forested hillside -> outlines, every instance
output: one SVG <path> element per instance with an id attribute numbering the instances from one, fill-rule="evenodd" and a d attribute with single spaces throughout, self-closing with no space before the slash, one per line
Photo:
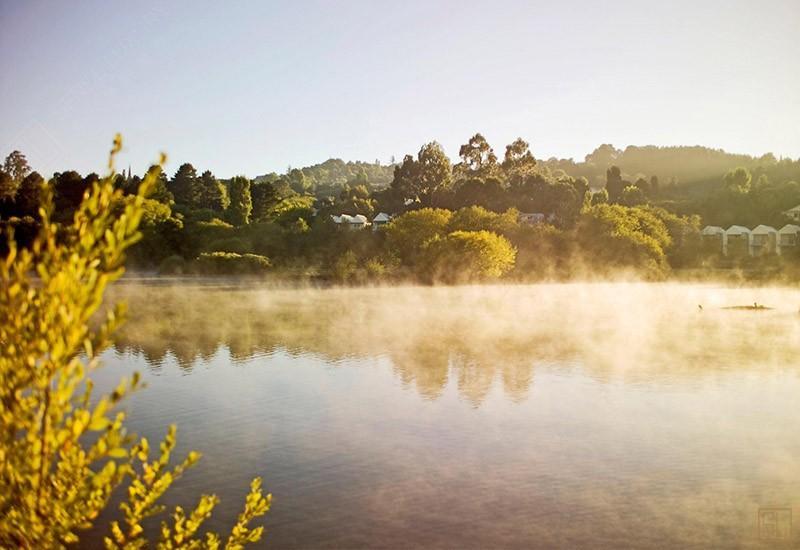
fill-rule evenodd
<path id="1" fill-rule="evenodd" d="M 185 162 L 170 176 L 154 165 L 159 180 L 144 207 L 143 240 L 131 252 L 132 262 L 140 269 L 165 273 L 281 273 L 292 278 L 310 278 L 343 282 L 388 281 L 456 282 L 502 278 L 517 280 L 603 275 L 618 270 L 633 270 L 645 277 L 666 277 L 673 269 L 764 268 L 778 271 L 794 265 L 800 253 L 768 257 L 721 257 L 721 250 L 703 246 L 700 231 L 703 225 L 783 226 L 792 221 L 785 212 L 800 204 L 800 161 L 764 155 L 759 158 L 700 147 L 628 147 L 624 151 L 603 144 L 578 164 L 570 160 L 538 160 L 526 141 L 519 138 L 497 153 L 479 132 L 460 147 L 458 159 L 452 162 L 438 142 L 425 143 L 418 152 L 390 165 L 332 159 L 310 167 L 288 169 L 286 173 L 224 179 Z M 24 155 L 16 151 L 8 155 L 0 175 L 0 221 L 24 245 L 38 229 L 40 192 L 46 186 L 55 194 L 56 221 L 69 221 L 86 190 L 98 180 L 97 174 L 82 175 L 73 170 L 56 173 L 48 181 L 30 168 Z M 143 177 L 129 172 L 116 175 L 116 184 L 126 197 L 134 195 Z M 370 221 L 381 212 L 385 223 L 370 230 Z M 111 206 L 122 212 L 126 198 Z"/>

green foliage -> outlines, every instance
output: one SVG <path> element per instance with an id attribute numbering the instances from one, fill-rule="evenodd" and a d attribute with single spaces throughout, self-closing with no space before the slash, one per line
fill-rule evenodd
<path id="1" fill-rule="evenodd" d="M 341 282 L 351 282 L 354 278 L 358 269 L 358 259 L 354 251 L 350 250 L 347 250 L 334 261 L 331 271 L 331 274 L 334 280 Z"/>
<path id="2" fill-rule="evenodd" d="M 631 207 L 645 204 L 647 200 L 644 193 L 640 187 L 633 185 L 629 185 L 623 189 L 619 202 L 623 205 Z"/>
<path id="3" fill-rule="evenodd" d="M 270 212 L 280 200 L 275 186 L 270 182 L 254 182 L 251 186 L 252 208 L 252 222 L 258 222 L 266 220 Z"/>
<path id="4" fill-rule="evenodd" d="M 62 173 L 55 174 L 53 180 L 50 184 L 55 189 L 55 202 L 57 218 L 65 221 L 69 219 L 82 200 L 85 192 L 89 189 L 88 185 L 88 181 L 81 177 L 79 173 L 70 170 Z"/>
<path id="5" fill-rule="evenodd" d="M 9 174 L 4 171 L 0 171 L 0 201 L 5 202 L 13 201 L 16 194 L 19 183 L 12 178 Z"/>
<path id="6" fill-rule="evenodd" d="M 276 204 L 270 213 L 270 218 L 275 222 L 281 225 L 286 226 L 293 224 L 300 218 L 309 220 L 313 217 L 314 207 L 314 198 L 311 196 L 292 196 L 282 200 Z"/>
<path id="7" fill-rule="evenodd" d="M 665 225 L 653 212 L 642 208 L 633 208 L 617 205 L 600 204 L 590 208 L 582 214 L 576 235 L 584 257 L 594 268 L 601 270 L 631 268 L 653 276 L 661 276 L 667 268 L 665 249 L 671 245 L 672 241 Z"/>
<path id="8" fill-rule="evenodd" d="M 169 191 L 167 177 L 161 166 L 154 165 L 149 168 L 147 173 L 153 172 L 154 184 L 148 194 L 148 198 L 155 200 L 164 204 L 171 205 L 175 202 L 173 194 Z M 138 190 L 141 179 L 137 176 L 126 180 L 126 186 L 132 187 L 128 190 L 128 194 L 135 194 Z"/>
<path id="9" fill-rule="evenodd" d="M 230 180 L 229 187 L 230 200 L 229 213 L 229 219 L 233 225 L 245 225 L 250 223 L 252 208 L 252 199 L 250 189 L 251 184 L 249 179 L 243 176 L 236 176 Z"/>
<path id="10" fill-rule="evenodd" d="M 484 230 L 507 235 L 513 233 L 518 226 L 518 218 L 519 212 L 514 209 L 510 209 L 504 213 L 500 214 L 489 211 L 479 206 L 472 206 L 459 209 L 453 215 L 449 223 L 449 227 L 450 231 L 462 230 L 469 231 L 479 231 Z"/>
<path id="11" fill-rule="evenodd" d="M 200 457 L 194 451 L 175 469 L 168 466 L 175 443 L 175 427 L 171 427 L 156 459 L 149 461 L 149 443 L 126 432 L 124 425 L 125 414 L 117 408 L 126 395 L 139 388 L 139 375 L 122 381 L 112 394 L 93 398 L 90 374 L 98 365 L 98 353 L 107 346 L 125 311 L 120 304 L 108 311 L 95 331 L 90 321 L 99 312 L 107 286 L 122 275 L 125 250 L 138 240 L 143 203 L 154 178 L 146 177 L 138 194 L 130 202 L 122 201 L 122 190 L 113 188 L 113 157 L 121 148 L 121 140 L 116 138 L 109 166 L 112 175 L 93 184 L 85 199 L 79 203 L 71 224 L 62 228 L 52 221 L 52 195 L 46 189 L 41 216 L 41 229 L 30 249 L 19 249 L 11 235 L 7 235 L 9 252 L 0 263 L 0 396 L 0 425 L 0 547 L 55 548 L 78 544 L 81 531 L 92 526 L 116 487 L 129 480 L 128 499 L 121 504 L 125 525 L 114 522 L 105 543 L 108 548 L 144 548 L 144 520 L 163 511 L 157 501 L 180 474 Z M 207 533 L 204 539 L 196 538 L 197 529 L 216 503 L 216 496 L 204 496 L 195 510 L 185 516 L 183 510 L 175 509 L 173 526 L 162 525 L 160 548 L 220 548 L 219 536 Z M 238 548 L 246 541 L 255 542 L 261 535 L 260 529 L 250 530 L 247 523 L 268 511 L 270 498 L 262 495 L 259 483 L 254 483 L 242 514 L 227 541 L 226 548 Z M 125 204 L 120 215 L 112 208 L 113 203 Z"/>
<path id="12" fill-rule="evenodd" d="M 602 204 L 607 204 L 609 201 L 609 195 L 607 189 L 603 188 L 596 192 L 591 195 L 591 203 L 590 201 L 591 206 Z"/>
<path id="13" fill-rule="evenodd" d="M 728 172 L 723 179 L 726 189 L 732 193 L 745 194 L 749 192 L 752 179 L 750 172 L 745 168 L 739 167 Z"/>
<path id="14" fill-rule="evenodd" d="M 17 150 L 13 150 L 6 158 L 3 165 L 2 172 L 8 175 L 13 182 L 19 183 L 32 171 L 24 154 Z"/>
<path id="15" fill-rule="evenodd" d="M 195 267 L 198 272 L 203 274 L 218 275 L 260 275 L 266 273 L 270 267 L 269 259 L 264 256 L 253 254 L 241 254 L 229 252 L 213 252 L 200 254 L 195 263 Z"/>
<path id="16" fill-rule="evenodd" d="M 499 278 L 514 267 L 516 251 L 507 239 L 489 231 L 481 230 L 479 231 L 455 231 L 442 238 L 436 238 L 430 242 L 425 252 L 426 271 L 430 280 L 450 283 L 479 281 Z"/>
<path id="17" fill-rule="evenodd" d="M 189 163 L 184 163 L 179 168 L 173 177 L 169 185 L 169 190 L 173 195 L 176 204 L 190 208 L 197 208 L 200 204 L 202 194 L 199 179 L 195 168 Z"/>
<path id="18" fill-rule="evenodd" d="M 454 171 L 458 179 L 485 178 L 494 176 L 498 171 L 499 167 L 497 162 L 497 158 L 492 149 L 482 134 L 476 133 L 468 142 L 460 147 L 459 154 L 462 161 L 454 167 Z"/>
<path id="19" fill-rule="evenodd" d="M 623 191 L 625 187 L 625 185 L 622 179 L 620 168 L 616 166 L 612 166 L 607 169 L 606 176 L 606 189 L 608 196 L 610 202 L 614 203 L 619 202 Z"/>
<path id="20" fill-rule="evenodd" d="M 240 237 L 224 237 L 226 238 L 217 239 L 208 244 L 206 248 L 210 251 L 231 252 L 241 254 L 245 254 L 252 250 L 252 243 Z"/>
<path id="21" fill-rule="evenodd" d="M 419 200 L 422 205 L 428 206 L 432 205 L 438 192 L 449 189 L 452 182 L 452 169 L 449 161 L 441 146 L 436 142 L 432 142 L 423 146 L 418 153 L 416 161 L 411 155 L 406 155 L 401 165 L 395 168 L 392 186 L 404 199 Z"/>
<path id="22" fill-rule="evenodd" d="M 206 170 L 200 177 L 198 181 L 199 192 L 198 201 L 196 205 L 199 208 L 205 208 L 220 213 L 224 212 L 230 204 L 230 198 L 225 187 L 210 171 Z"/>
<path id="23" fill-rule="evenodd" d="M 432 239 L 445 235 L 452 217 L 452 212 L 444 209 L 424 208 L 419 210 L 408 212 L 393 219 L 387 226 L 385 231 L 387 243 L 390 250 L 399 257 L 404 264 L 413 265 L 417 262 L 425 247 Z"/>
<path id="24" fill-rule="evenodd" d="M 517 138 L 513 143 L 507 146 L 502 164 L 502 168 L 511 186 L 517 185 L 523 181 L 526 177 L 532 174 L 535 169 L 537 163 L 530 150 L 528 143 L 521 138 Z"/>

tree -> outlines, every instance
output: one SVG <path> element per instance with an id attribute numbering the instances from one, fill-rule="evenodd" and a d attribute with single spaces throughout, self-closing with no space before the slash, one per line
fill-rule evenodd
<path id="1" fill-rule="evenodd" d="M 623 152 L 615 148 L 610 144 L 602 144 L 591 153 L 585 157 L 585 163 L 594 165 L 601 170 L 605 169 L 615 162 Z"/>
<path id="2" fill-rule="evenodd" d="M 635 186 L 641 190 L 644 195 L 650 195 L 651 191 L 651 186 L 647 179 L 643 177 L 639 177 L 634 183 Z"/>
<path id="3" fill-rule="evenodd" d="M 643 208 L 631 208 L 615 204 L 598 204 L 583 212 L 577 228 L 576 237 L 586 263 L 595 269 L 628 268 L 637 270 L 648 276 L 661 277 L 668 268 L 665 251 L 673 243 L 664 223 L 651 212 Z"/>
<path id="4" fill-rule="evenodd" d="M 237 225 L 245 225 L 250 223 L 252 208 L 251 185 L 250 180 L 243 176 L 236 176 L 230 180 L 229 187 L 230 195 L 229 218 L 232 224 Z"/>
<path id="5" fill-rule="evenodd" d="M 490 176 L 495 172 L 498 166 L 497 162 L 497 158 L 492 149 L 482 134 L 476 133 L 468 142 L 460 147 L 459 154 L 462 160 L 455 168 L 456 173 L 460 179 L 465 179 L 477 177 L 481 178 Z"/>
<path id="6" fill-rule="evenodd" d="M 728 172 L 723 179 L 725 187 L 729 192 L 741 194 L 746 194 L 750 189 L 752 177 L 749 171 L 746 168 L 740 167 Z"/>
<path id="7" fill-rule="evenodd" d="M 502 164 L 502 168 L 505 173 L 510 185 L 518 185 L 534 170 L 537 163 L 529 148 L 529 144 L 521 138 L 517 138 L 514 142 L 507 146 Z"/>
<path id="8" fill-rule="evenodd" d="M 17 150 L 15 150 L 6 157 L 3 167 L 3 171 L 11 177 L 13 181 L 20 183 L 31 171 L 31 169 L 24 154 Z"/>
<path id="9" fill-rule="evenodd" d="M 650 190 L 651 196 L 656 197 L 660 194 L 660 186 L 659 179 L 656 175 L 652 175 L 650 179 Z"/>
<path id="10" fill-rule="evenodd" d="M 41 205 L 43 189 L 45 185 L 43 178 L 36 172 L 31 172 L 22 181 L 18 189 L 14 204 L 14 214 L 19 217 L 29 216 L 35 219 L 39 218 L 39 209 Z"/>
<path id="11" fill-rule="evenodd" d="M 606 172 L 606 189 L 608 193 L 609 201 L 613 203 L 619 202 L 623 190 L 625 186 L 622 179 L 620 168 L 616 166 L 610 166 Z"/>
<path id="12" fill-rule="evenodd" d="M 619 202 L 626 206 L 637 206 L 647 203 L 646 198 L 641 188 L 634 185 L 629 185 L 623 189 Z"/>
<path id="13" fill-rule="evenodd" d="M 89 180 L 82 178 L 79 173 L 72 170 L 55 174 L 53 180 L 53 186 L 55 190 L 55 207 L 60 219 L 66 219 L 78 206 L 81 202 L 86 191 Z"/>
<path id="14" fill-rule="evenodd" d="M 395 167 L 394 178 L 391 185 L 406 199 L 417 200 L 424 206 L 429 206 L 433 204 L 437 193 L 450 188 L 452 181 L 452 168 L 449 160 L 440 145 L 436 142 L 430 142 L 422 147 L 418 153 L 416 161 L 411 155 L 406 155 L 401 165 Z"/>
<path id="15" fill-rule="evenodd" d="M 477 178 L 472 178 L 461 183 L 455 191 L 450 202 L 449 207 L 456 208 L 470 206 L 481 206 L 496 212 L 504 211 L 508 208 L 509 202 L 509 196 L 501 181 L 496 178 L 492 177 L 487 179 Z"/>
<path id="16" fill-rule="evenodd" d="M 591 196 L 591 206 L 594 206 L 598 204 L 607 204 L 609 201 L 609 196 L 607 190 L 603 187 L 600 191 L 594 192 Z"/>
<path id="17" fill-rule="evenodd" d="M 188 208 L 193 209 L 197 208 L 200 202 L 201 194 L 201 190 L 197 175 L 196 170 L 190 163 L 184 163 L 179 168 L 170 182 L 169 189 L 173 195 L 176 204 Z"/>
<path id="18" fill-rule="evenodd" d="M 140 386 L 138 374 L 122 381 L 112 395 L 93 396 L 89 374 L 98 366 L 98 354 L 106 347 L 125 310 L 118 305 L 99 318 L 105 288 L 122 275 L 125 250 L 138 239 L 137 229 L 144 192 L 124 207 L 124 215 L 118 216 L 107 206 L 122 198 L 121 190 L 113 190 L 113 171 L 78 206 L 78 212 L 69 230 L 63 231 L 51 220 L 52 206 L 51 194 L 46 192 L 40 233 L 31 249 L 19 249 L 9 240 L 10 252 L 0 263 L 0 339 L 4 347 L 0 359 L 0 394 L 2 426 L 0 447 L 0 546 L 10 548 L 55 548 L 78 545 L 81 531 L 89 528 L 108 505 L 113 489 L 128 484 L 127 499 L 121 504 L 125 525 L 113 520 L 105 544 L 107 548 L 140 548 L 147 545 L 142 524 L 146 518 L 163 512 L 158 502 L 174 480 L 199 459 L 199 453 L 191 452 L 183 462 L 172 468 L 168 464 L 176 443 L 176 428 L 171 425 L 156 457 L 152 459 L 148 440 L 127 434 L 124 428 L 125 412 L 118 409 L 121 400 Z M 196 533 L 219 500 L 214 495 L 203 495 L 193 512 L 176 507 L 171 520 L 162 522 L 159 548 L 221 546 L 220 536 L 210 533 L 201 538 Z M 250 529 L 249 523 L 269 510 L 271 496 L 262 494 L 259 478 L 252 483 L 245 507 L 225 546 L 233 549 L 260 539 L 263 528 Z M 118 137 L 109 165 L 122 145 Z"/>
<path id="19" fill-rule="evenodd" d="M 200 176 L 198 184 L 199 188 L 199 197 L 197 206 L 200 208 L 209 209 L 215 212 L 222 213 L 227 209 L 230 203 L 226 188 L 208 169 Z"/>
<path id="20" fill-rule="evenodd" d="M 161 166 L 157 165 L 153 165 L 149 168 L 147 173 L 153 172 L 154 182 L 152 189 L 149 193 L 148 197 L 163 204 L 172 205 L 175 201 L 173 194 L 169 191 L 167 177 Z M 128 188 L 132 188 L 132 194 L 136 193 L 142 180 L 138 176 L 134 176 L 128 184 Z"/>
<path id="21" fill-rule="evenodd" d="M 292 190 L 300 194 L 303 194 L 312 190 L 313 184 L 312 180 L 306 176 L 303 170 L 297 169 L 291 169 L 287 174 L 288 183 Z"/>
<path id="22" fill-rule="evenodd" d="M 450 231 L 464 230 L 469 231 L 477 231 L 484 230 L 491 231 L 498 234 L 511 234 L 519 227 L 518 218 L 519 212 L 513 208 L 503 213 L 495 213 L 478 206 L 471 206 L 460 209 L 454 213 L 450 221 L 449 226 Z"/>
<path id="23" fill-rule="evenodd" d="M 442 238 L 432 240 L 425 253 L 426 272 L 431 281 L 442 281 L 450 283 L 500 278 L 515 266 L 516 250 L 506 238 L 489 231 L 482 230 L 478 231 L 455 231 Z"/>
<path id="24" fill-rule="evenodd" d="M 429 242 L 437 236 L 442 236 L 447 233 L 448 225 L 453 215 L 451 211 L 443 209 L 423 208 L 419 210 L 407 212 L 395 218 L 388 224 L 385 232 L 389 248 L 405 265 L 414 265 Z"/>
<path id="25" fill-rule="evenodd" d="M 0 202 L 9 202 L 13 201 L 16 194 L 19 183 L 12 178 L 12 176 L 4 171 L 0 171 Z"/>
<path id="26" fill-rule="evenodd" d="M 274 185 L 269 180 L 251 184 L 252 212 L 252 221 L 257 222 L 265 220 L 274 206 L 280 201 Z"/>

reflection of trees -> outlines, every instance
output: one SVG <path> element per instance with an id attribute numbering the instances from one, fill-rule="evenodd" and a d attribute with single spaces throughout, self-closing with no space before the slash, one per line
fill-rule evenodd
<path id="1" fill-rule="evenodd" d="M 283 349 L 292 354 L 315 354 L 332 361 L 350 358 L 391 357 L 394 374 L 426 398 L 436 399 L 451 380 L 465 399 L 478 406 L 497 382 L 512 400 L 524 400 L 533 379 L 533 365 L 540 361 L 576 363 L 597 379 L 651 379 L 653 375 L 692 376 L 735 366 L 787 365 L 800 351 L 800 324 L 796 318 L 711 311 L 698 315 L 696 303 L 681 304 L 679 292 L 665 298 L 663 287 L 653 286 L 650 294 L 626 296 L 626 307 L 618 307 L 619 290 L 590 287 L 586 297 L 575 296 L 581 286 L 470 288 L 362 289 L 298 291 L 232 287 L 118 285 L 113 292 L 129 301 L 129 321 L 119 334 L 117 350 L 141 353 L 153 369 L 171 355 L 182 369 L 190 370 L 200 360 L 208 361 L 224 347 L 235 362 Z"/>
<path id="2" fill-rule="evenodd" d="M 420 345 L 418 346 L 411 346 L 406 350 L 399 350 L 391 354 L 394 371 L 406 386 L 414 385 L 421 395 L 429 399 L 434 399 L 440 396 L 448 381 L 449 361 L 448 350 L 442 346 L 432 346 Z"/>

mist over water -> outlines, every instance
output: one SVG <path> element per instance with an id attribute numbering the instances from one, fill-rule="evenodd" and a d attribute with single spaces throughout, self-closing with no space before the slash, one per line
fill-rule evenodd
<path id="1" fill-rule="evenodd" d="M 131 370 L 142 370 L 149 387 L 130 400 L 131 428 L 151 438 L 159 437 L 170 420 L 179 424 L 181 448 L 202 450 L 205 459 L 179 483 L 168 502 L 188 504 L 213 487 L 223 500 L 211 526 L 231 524 L 250 478 L 260 474 L 275 497 L 265 540 L 277 546 L 464 547 L 511 546 L 761 547 L 757 523 L 758 508 L 776 505 L 800 508 L 800 439 L 796 435 L 797 398 L 800 386 L 800 291 L 781 288 L 728 288 L 711 285 L 623 283 L 289 290 L 234 284 L 121 284 L 114 287 L 113 298 L 129 301 L 130 318 L 95 378 L 102 391 Z M 756 303 L 773 309 L 724 309 Z"/>

